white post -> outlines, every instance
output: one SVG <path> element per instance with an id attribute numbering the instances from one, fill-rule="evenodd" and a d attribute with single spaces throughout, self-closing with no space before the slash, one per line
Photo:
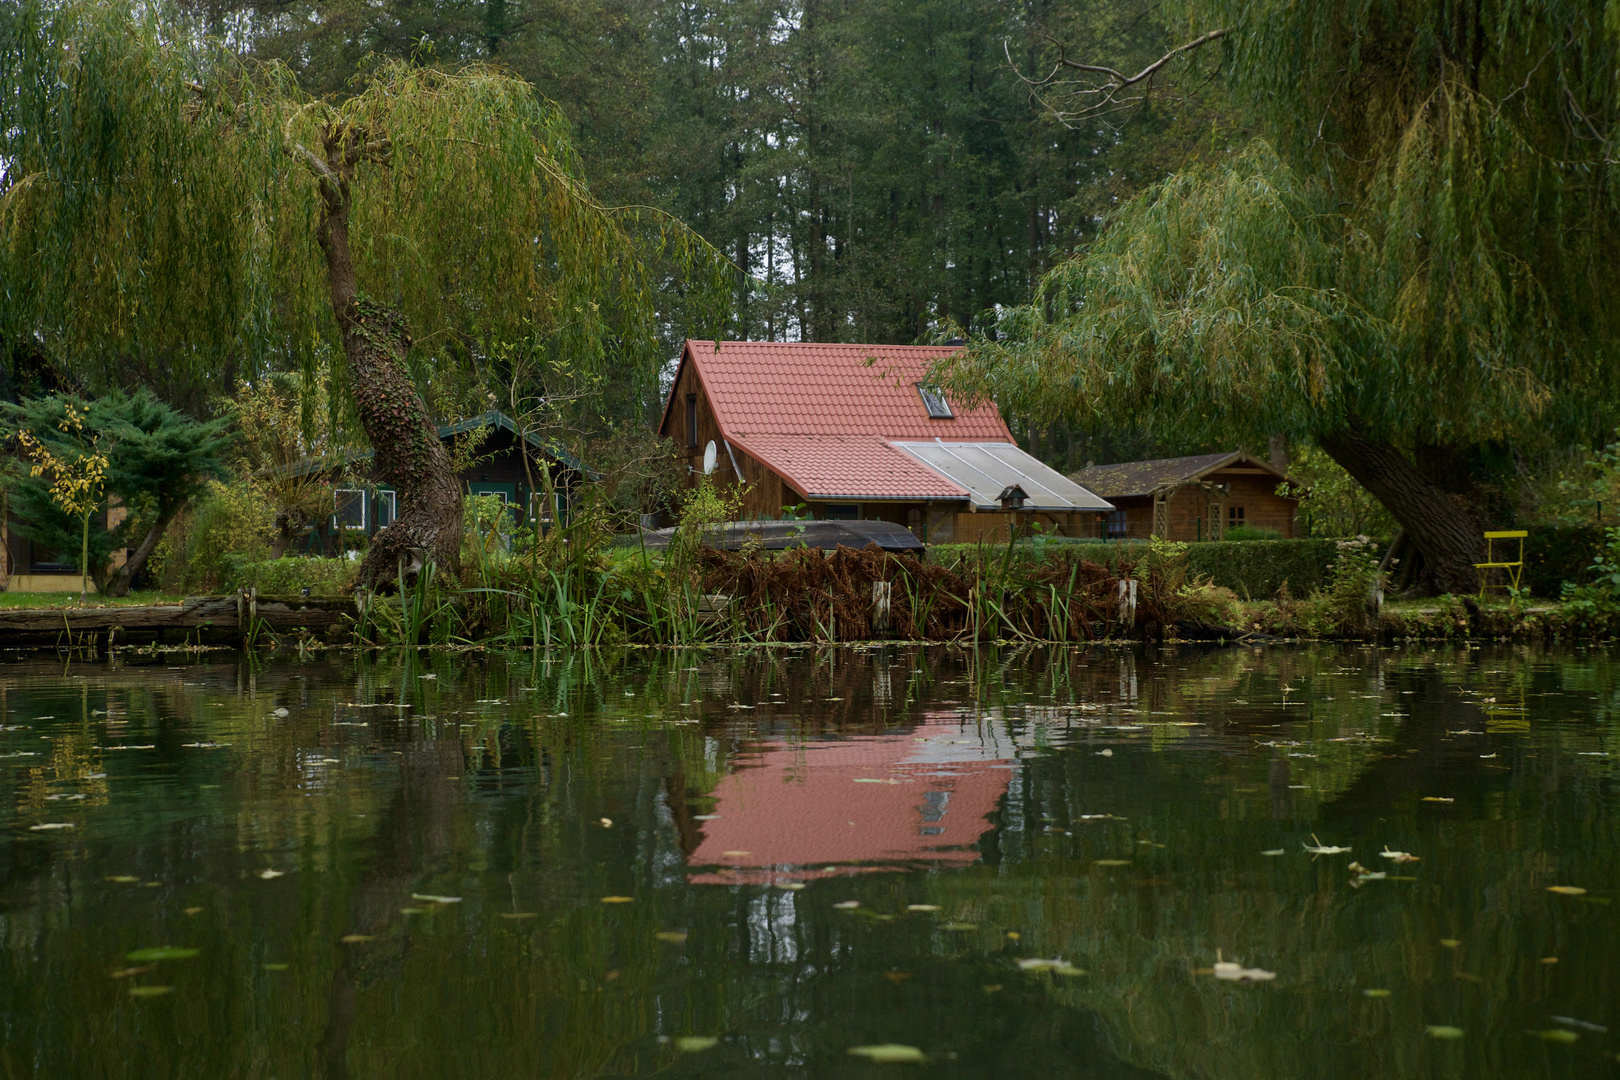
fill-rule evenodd
<path id="1" fill-rule="evenodd" d="M 874 632 L 886 632 L 890 629 L 891 619 L 892 583 L 885 581 L 873 581 L 872 586 L 872 628 Z"/>

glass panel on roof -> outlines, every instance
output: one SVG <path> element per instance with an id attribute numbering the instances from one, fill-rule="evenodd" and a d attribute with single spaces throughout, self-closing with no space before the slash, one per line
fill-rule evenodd
<path id="1" fill-rule="evenodd" d="M 919 383 L 915 385 L 930 418 L 939 419 L 953 419 L 954 415 L 943 394 L 938 390 Z"/>

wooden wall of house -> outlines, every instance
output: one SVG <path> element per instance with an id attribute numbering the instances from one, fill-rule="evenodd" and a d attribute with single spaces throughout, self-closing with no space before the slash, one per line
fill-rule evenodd
<path id="1" fill-rule="evenodd" d="M 1280 497 L 1274 492 L 1279 482 L 1274 474 L 1257 470 L 1220 470 L 1207 478 L 1208 482 L 1230 484 L 1230 494 L 1226 499 L 1226 526 L 1234 522 L 1231 508 L 1242 508 L 1242 523 L 1277 530 L 1285 540 L 1298 536 L 1296 523 L 1297 501 Z M 1190 486 L 1179 491 L 1170 499 L 1168 540 L 1189 542 L 1211 539 L 1211 501 L 1206 491 Z M 1145 539 L 1153 534 L 1153 500 L 1148 497 L 1129 498 L 1113 497 L 1108 500 L 1125 513 L 1126 538 Z"/>

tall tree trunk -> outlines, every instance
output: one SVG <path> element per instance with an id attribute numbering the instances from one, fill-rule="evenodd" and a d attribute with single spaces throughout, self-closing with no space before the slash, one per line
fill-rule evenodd
<path id="1" fill-rule="evenodd" d="M 1418 584 L 1428 591 L 1466 595 L 1476 592 L 1480 582 L 1473 564 L 1483 560 L 1483 516 L 1474 502 L 1417 465 L 1393 444 L 1368 437 L 1357 425 L 1319 437 L 1321 448 L 1385 506 L 1404 530 L 1408 541 L 1423 556 L 1423 572 Z"/>
<path id="2" fill-rule="evenodd" d="M 461 488 L 439 434 L 403 363 L 411 339 L 401 313 L 358 294 L 348 231 L 352 203 L 350 185 L 356 165 L 363 160 L 386 163 L 390 148 L 387 139 L 368 141 L 367 132 L 345 125 L 330 125 L 323 134 L 323 156 L 305 151 L 318 177 L 324 210 L 317 234 L 327 262 L 332 309 L 340 327 L 357 414 L 373 448 L 377 472 L 396 489 L 400 504 L 399 518 L 374 536 L 358 577 L 362 586 L 375 588 L 396 578 L 401 559 L 412 575 L 430 560 L 444 573 L 458 571 L 463 525 Z"/>

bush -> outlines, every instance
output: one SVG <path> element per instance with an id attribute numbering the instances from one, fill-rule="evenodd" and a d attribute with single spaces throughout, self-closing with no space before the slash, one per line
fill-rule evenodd
<path id="1" fill-rule="evenodd" d="M 1589 570 L 1589 580 L 1582 584 L 1567 583 L 1562 592 L 1563 599 L 1574 616 L 1593 628 L 1612 628 L 1620 624 L 1620 526 L 1607 530 L 1606 545 L 1595 558 Z"/>
<path id="2" fill-rule="evenodd" d="M 1236 542 L 1279 540 L 1283 539 L 1281 532 L 1272 528 L 1244 524 L 1228 528 L 1223 535 L 1223 540 Z"/>
<path id="3" fill-rule="evenodd" d="M 1210 584 L 1230 590 L 1241 599 L 1265 599 L 1276 595 L 1285 585 L 1292 596 L 1305 596 L 1326 584 L 1339 551 L 1335 540 L 1315 539 L 1307 540 L 1253 540 L 1186 544 L 1186 568 L 1190 579 L 1208 579 Z M 1087 560 L 1115 569 L 1122 559 L 1133 565 L 1146 557 L 1150 546 L 1140 541 L 1111 542 L 1038 539 L 1017 544 L 1014 557 L 1022 561 L 1053 561 L 1066 565 Z M 979 546 L 966 544 L 941 544 L 929 548 L 929 559 L 949 569 L 956 569 L 978 558 Z M 1004 550 L 1000 545 L 986 545 L 987 557 L 999 557 Z"/>
<path id="4" fill-rule="evenodd" d="M 229 590 L 252 587 L 262 595 L 297 595 L 307 586 L 313 595 L 330 596 L 343 595 L 353 588 L 359 566 L 359 560 L 285 556 L 279 559 L 254 559 L 237 556 L 226 556 L 227 568 L 223 576 L 224 587 Z"/>
<path id="5" fill-rule="evenodd" d="M 150 578 L 164 591 L 178 593 L 206 593 L 224 588 L 233 562 L 263 559 L 269 554 L 269 541 L 274 525 L 274 510 L 251 483 L 212 481 L 190 511 L 171 524 L 149 564 Z"/>
<path id="6" fill-rule="evenodd" d="M 1592 580 L 1592 568 L 1604 546 L 1604 530 L 1594 524 L 1547 524 L 1530 527 L 1525 542 L 1523 585 L 1534 597 L 1557 598 L 1562 595 L 1565 584 L 1582 585 Z"/>

